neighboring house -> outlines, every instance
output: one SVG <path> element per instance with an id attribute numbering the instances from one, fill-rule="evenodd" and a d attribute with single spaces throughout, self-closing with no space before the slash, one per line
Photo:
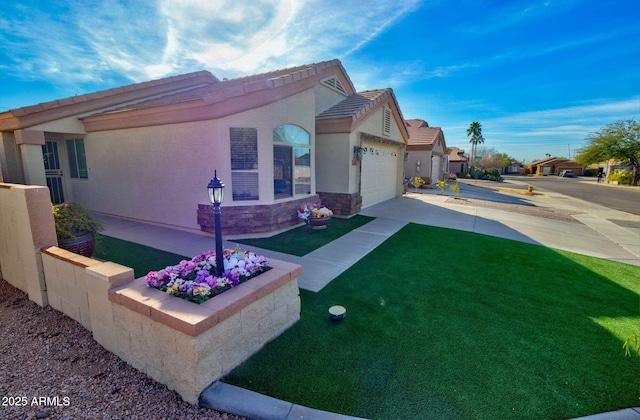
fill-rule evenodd
<path id="1" fill-rule="evenodd" d="M 442 130 L 438 127 L 430 127 L 426 121 L 419 119 L 405 120 L 405 124 L 409 133 L 409 139 L 407 145 L 408 156 L 404 163 L 405 176 L 409 178 L 419 176 L 425 178 L 429 178 L 429 182 L 433 185 L 439 180 L 445 178 L 449 172 L 447 148 Z"/>
<path id="2" fill-rule="evenodd" d="M 582 175 L 585 167 L 578 163 L 565 158 L 551 157 L 549 158 L 531 163 L 528 167 L 529 169 L 529 173 L 537 175 L 556 175 L 565 170 L 572 170 L 575 175 Z"/>
<path id="3" fill-rule="evenodd" d="M 523 168 L 519 162 L 513 161 L 512 161 L 506 169 L 505 173 L 510 174 L 518 174 L 522 175 L 525 173 L 525 169 Z"/>
<path id="4" fill-rule="evenodd" d="M 399 107 L 391 89 L 357 93 L 340 61 L 333 60 L 230 80 L 219 80 L 206 70 L 12 110 L 0 114 L 0 164 L 5 182 L 48 185 L 54 202 L 77 201 L 96 212 L 184 229 L 214 232 L 213 209 L 208 200 L 206 187 L 215 170 L 226 187 L 222 216 L 223 233 L 232 236 L 280 231 L 299 224 L 296 210 L 302 203 L 322 201 L 340 215 L 353 215 L 365 207 L 402 194 L 402 163 L 408 136 Z"/>
<path id="5" fill-rule="evenodd" d="M 453 174 L 468 174 L 469 170 L 469 157 L 466 153 L 465 155 L 464 150 L 455 147 L 448 148 L 449 172 Z"/>

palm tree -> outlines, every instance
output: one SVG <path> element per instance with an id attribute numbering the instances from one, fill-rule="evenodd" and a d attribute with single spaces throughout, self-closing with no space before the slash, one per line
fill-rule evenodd
<path id="1" fill-rule="evenodd" d="M 480 122 L 474 121 L 470 125 L 466 132 L 468 137 L 471 137 L 469 142 L 472 144 L 472 159 L 475 159 L 476 148 L 478 144 L 484 143 L 484 139 L 482 135 L 482 128 Z"/>

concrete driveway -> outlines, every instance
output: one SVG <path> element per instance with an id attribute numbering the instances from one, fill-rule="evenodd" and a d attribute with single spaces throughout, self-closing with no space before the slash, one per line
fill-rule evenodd
<path id="1" fill-rule="evenodd" d="M 513 181 L 498 183 L 488 181 L 460 181 L 460 198 L 446 189 L 444 195 L 438 190 L 411 190 L 404 196 L 362 211 L 364 215 L 462 230 L 526 242 L 631 264 L 640 265 L 640 217 L 548 191 L 543 194 L 529 195 L 520 194 L 515 191 L 525 192 L 527 186 L 525 182 Z"/>

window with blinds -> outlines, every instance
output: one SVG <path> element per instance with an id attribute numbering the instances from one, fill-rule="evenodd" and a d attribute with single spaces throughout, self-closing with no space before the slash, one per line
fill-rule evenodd
<path id="1" fill-rule="evenodd" d="M 230 132 L 232 183 L 232 195 L 234 201 L 258 200 L 259 198 L 257 130 L 256 128 L 239 128 L 231 127 Z"/>

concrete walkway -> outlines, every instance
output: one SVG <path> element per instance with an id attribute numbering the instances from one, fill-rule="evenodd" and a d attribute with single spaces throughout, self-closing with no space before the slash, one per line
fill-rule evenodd
<path id="1" fill-rule="evenodd" d="M 360 212 L 376 219 L 321 248 L 301 257 L 250 247 L 252 251 L 269 257 L 299 264 L 304 267 L 304 273 L 298 278 L 300 288 L 316 292 L 407 224 L 415 223 L 462 230 L 521 241 L 636 265 L 640 265 L 640 217 L 602 207 L 554 193 L 533 196 L 495 190 L 497 184 L 474 181 L 460 185 L 460 202 L 448 190 L 444 195 L 438 190 L 412 190 L 403 197 L 390 200 Z M 242 389 L 217 381 L 201 394 L 201 405 L 255 419 L 329 419 L 343 420 L 355 418 L 307 408 Z M 100 215 L 105 225 L 104 234 L 186 256 L 193 256 L 215 247 L 214 237 Z M 588 419 L 640 419 L 640 409 L 636 408 L 592 416 Z M 517 181 L 509 181 L 499 186 L 523 189 L 527 186 Z M 247 247 L 233 241 L 224 241 L 225 248 Z M 574 214 L 575 221 L 566 221 L 566 214 Z M 560 218 L 554 216 L 554 211 L 563 214 Z M 524 209 L 524 213 L 513 209 Z"/>

